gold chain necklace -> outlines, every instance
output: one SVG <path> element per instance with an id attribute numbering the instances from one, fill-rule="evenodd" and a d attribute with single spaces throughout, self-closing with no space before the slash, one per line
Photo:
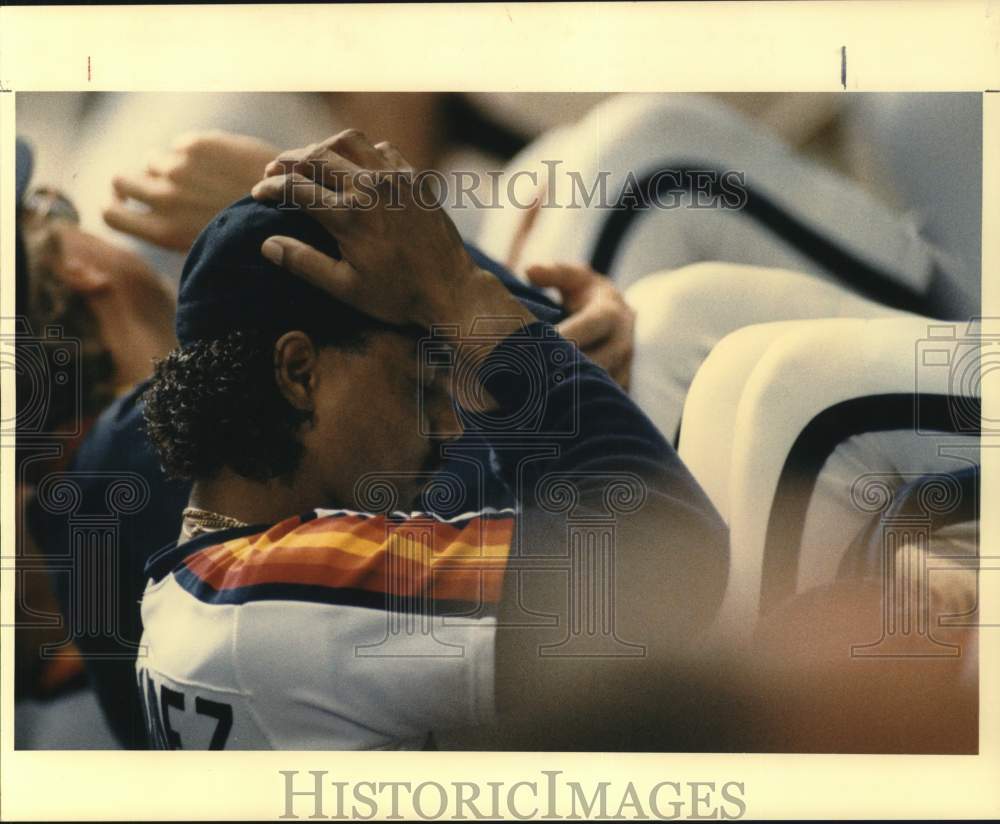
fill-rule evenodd
<path id="1" fill-rule="evenodd" d="M 234 518 L 210 511 L 193 507 L 187 507 L 183 510 L 182 517 L 196 527 L 202 530 L 216 530 L 248 526 L 248 523 Z"/>

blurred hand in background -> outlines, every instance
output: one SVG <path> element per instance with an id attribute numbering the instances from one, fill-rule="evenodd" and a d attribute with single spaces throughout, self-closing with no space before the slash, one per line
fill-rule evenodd
<path id="1" fill-rule="evenodd" d="M 113 228 L 168 249 L 186 253 L 201 230 L 217 212 L 246 194 L 261 177 L 266 164 L 280 152 L 279 148 L 256 138 L 216 130 L 188 133 L 178 138 L 169 150 L 152 157 L 144 172 L 136 176 L 115 176 L 112 182 L 114 202 L 103 211 L 104 221 Z"/>
<path id="2" fill-rule="evenodd" d="M 569 316 L 556 327 L 562 336 L 576 343 L 585 355 L 607 371 L 624 389 L 628 390 L 633 352 L 635 313 L 611 281 L 588 267 L 580 264 L 538 264 L 527 267 L 525 274 L 535 286 L 555 288 L 560 294 L 563 305 Z"/>

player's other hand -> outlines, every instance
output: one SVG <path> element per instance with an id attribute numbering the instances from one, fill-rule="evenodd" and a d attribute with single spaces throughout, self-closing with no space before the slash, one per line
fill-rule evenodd
<path id="1" fill-rule="evenodd" d="M 437 323 L 456 323 L 467 329 L 478 315 L 521 316 L 526 323 L 534 320 L 497 280 L 474 265 L 453 223 L 398 150 L 386 142 L 374 145 L 358 130 L 347 130 L 318 144 L 283 153 L 266 167 L 266 177 L 251 190 L 255 198 L 304 209 L 324 226 L 337 240 L 344 260 L 337 261 L 292 238 L 276 236 L 265 241 L 261 251 L 267 257 L 365 313 L 391 324 L 430 327 Z"/>
<path id="2" fill-rule="evenodd" d="M 584 354 L 604 369 L 624 388 L 628 388 L 633 353 L 635 313 L 610 280 L 584 265 L 576 264 L 529 265 L 525 273 L 531 282 L 540 287 L 553 287 L 558 290 L 569 316 L 556 327 L 562 336 L 575 342 Z"/>
<path id="3" fill-rule="evenodd" d="M 112 181 L 114 201 L 103 212 L 104 221 L 111 227 L 169 249 L 187 252 L 200 232 L 217 212 L 246 194 L 260 178 L 264 168 L 280 151 L 277 147 L 256 138 L 216 130 L 188 133 L 178 138 L 169 149 L 150 158 L 144 173 L 128 176 L 116 176 Z"/>

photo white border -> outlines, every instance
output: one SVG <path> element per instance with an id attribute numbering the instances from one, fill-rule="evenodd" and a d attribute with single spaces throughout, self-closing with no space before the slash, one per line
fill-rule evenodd
<path id="1" fill-rule="evenodd" d="M 0 204 L 14 203 L 14 93 L 31 91 L 180 90 L 698 91 L 841 91 L 841 46 L 847 46 L 847 90 L 978 91 L 1000 87 L 1000 3 L 943 0 L 936 2 L 712 3 L 334 6 L 0 7 Z M 543 769 L 562 769 L 569 780 L 653 784 L 659 781 L 743 781 L 748 818 L 995 817 L 1000 810 L 1000 626 L 983 629 L 980 642 L 980 756 L 887 756 L 485 753 L 293 753 L 33 752 L 13 751 L 12 573 L 0 578 L 0 724 L 0 819 L 104 819 L 108 820 L 277 818 L 284 809 L 282 770 L 329 770 L 331 780 L 513 780 L 536 779 Z M 984 95 L 984 227 L 1000 226 L 1000 94 Z M 1000 318 L 1000 239 L 983 231 L 983 315 Z M 1 316 L 13 315 L 13 213 L 0 208 Z M 13 448 L 0 449 L 2 555 L 8 560 L 13 539 Z M 983 449 L 983 502 L 1000 500 L 997 451 Z M 1000 507 L 982 507 L 982 553 L 997 554 Z M 1000 613 L 999 570 L 981 575 L 983 614 Z M 12 370 L 3 370 L 2 405 L 5 420 L 14 407 Z M 1000 420 L 1000 398 L 991 392 L 984 397 L 983 418 Z"/>

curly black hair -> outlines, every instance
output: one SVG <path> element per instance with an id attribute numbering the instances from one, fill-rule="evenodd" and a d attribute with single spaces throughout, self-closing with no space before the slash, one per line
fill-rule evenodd
<path id="1" fill-rule="evenodd" d="M 312 416 L 294 407 L 283 397 L 274 378 L 274 345 L 281 333 L 258 331 L 238 331 L 220 339 L 202 340 L 174 350 L 156 364 L 154 378 L 143 396 L 146 430 L 159 455 L 161 464 L 168 477 L 185 480 L 209 478 L 226 466 L 242 476 L 260 481 L 289 476 L 298 466 L 304 451 L 296 433 Z M 318 344 L 359 348 L 368 336 L 360 332 L 336 342 L 313 339 Z"/>

